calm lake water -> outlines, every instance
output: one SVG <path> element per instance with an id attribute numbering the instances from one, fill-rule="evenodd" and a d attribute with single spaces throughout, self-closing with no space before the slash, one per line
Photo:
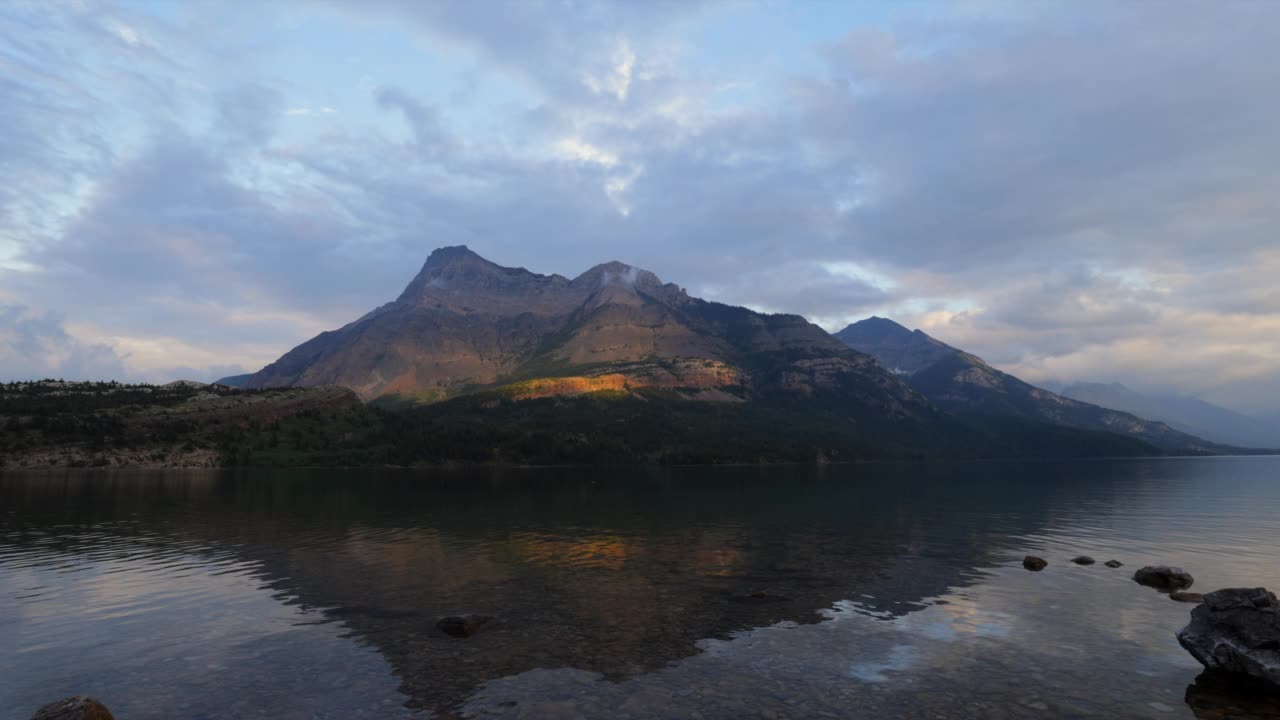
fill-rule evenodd
<path id="1" fill-rule="evenodd" d="M 1041 463 L 988 463 L 650 470 L 544 470 L 449 473 L 374 471 L 0 472 L 0 718 L 26 719 L 40 704 L 74 693 L 99 697 L 121 720 L 205 718 L 650 718 L 1175 718 L 1280 717 L 1276 698 L 1238 697 L 1196 681 L 1200 668 L 1173 639 L 1192 609 L 1130 580 L 1141 564 L 1182 564 L 1196 577 L 1195 590 L 1280 584 L 1280 457 Z M 434 627 L 440 616 L 476 612 L 496 618 L 469 639 L 449 638 Z M 1051 561 L 1042 573 L 1025 572 L 1019 561 L 1030 552 Z M 1089 553 L 1100 564 L 1081 568 L 1068 560 Z"/>

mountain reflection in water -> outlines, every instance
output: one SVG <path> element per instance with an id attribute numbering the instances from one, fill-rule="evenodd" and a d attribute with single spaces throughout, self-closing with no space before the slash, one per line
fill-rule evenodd
<path id="1" fill-rule="evenodd" d="M 1280 460 L 1248 458 L 1024 464 L 992 463 L 651 470 L 550 470 L 447 472 L 296 471 L 0 474 L 0 598 L 19 612 L 0 622 L 0 717 L 22 717 L 47 699 L 92 689 L 121 717 L 384 717 L 421 715 L 497 717 L 1043 717 L 1223 717 L 1216 690 L 1187 692 L 1199 669 L 1172 639 L 1191 608 L 1131 583 L 1134 566 L 1154 562 L 1182 563 L 1197 576 L 1197 590 L 1280 583 L 1272 545 L 1280 533 Z M 495 617 L 471 638 L 451 638 L 434 627 L 441 616 L 469 613 Z M 1125 561 L 1125 568 L 1076 567 L 1066 560 L 1080 553 Z M 1027 573 L 1018 562 L 1027 553 L 1043 554 L 1052 563 L 1043 573 Z M 1274 710 L 1261 701 L 1249 709 L 1261 718 Z"/>

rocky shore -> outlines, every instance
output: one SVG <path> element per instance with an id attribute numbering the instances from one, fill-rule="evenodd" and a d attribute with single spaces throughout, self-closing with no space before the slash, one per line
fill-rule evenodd
<path id="1" fill-rule="evenodd" d="M 1188 592 L 1194 581 L 1194 577 L 1180 566 L 1157 565 L 1142 567 L 1133 574 L 1134 582 L 1162 591 L 1175 601 L 1197 604 L 1191 614 L 1191 622 L 1177 633 L 1178 642 L 1206 668 L 1206 672 L 1219 678 L 1218 687 L 1223 678 L 1245 681 L 1280 693 L 1280 603 L 1275 594 L 1264 588 L 1228 588 L 1205 594 Z M 1022 560 L 1023 568 L 1038 573 L 1048 566 L 1048 560 L 1029 555 Z M 1076 565 L 1087 566 L 1095 564 L 1094 558 L 1081 555 L 1070 560 Z M 1105 564 L 1113 569 L 1124 564 L 1112 559 Z"/>

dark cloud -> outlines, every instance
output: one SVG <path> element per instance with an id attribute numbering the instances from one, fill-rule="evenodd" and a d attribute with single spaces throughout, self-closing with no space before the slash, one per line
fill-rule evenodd
<path id="1" fill-rule="evenodd" d="M 1087 15 L 1072 6 L 1044 6 L 1045 13 L 1014 21 L 972 20 L 891 35 L 856 32 L 826 50 L 829 77 L 798 82 L 797 91 L 816 135 L 851 166 L 867 168 L 871 204 L 850 218 L 849 232 L 859 250 L 901 265 L 987 273 L 993 265 L 1042 269 L 1062 262 L 1139 263 L 1157 267 L 1188 262 L 1223 264 L 1273 243 L 1263 228 L 1275 221 L 1276 209 L 1259 200 L 1280 188 L 1280 171 L 1268 158 L 1277 149 L 1273 129 L 1280 121 L 1280 98 L 1262 89 L 1280 82 L 1280 67 L 1269 61 L 1280 6 L 1259 3 L 1193 4 L 1120 3 L 1091 8 Z"/>
<path id="2" fill-rule="evenodd" d="M 438 112 L 433 108 L 421 103 L 399 88 L 391 87 L 378 88 L 376 98 L 380 107 L 397 109 L 402 113 L 413 134 L 417 145 L 428 150 L 433 150 L 451 142 L 441 124 Z"/>

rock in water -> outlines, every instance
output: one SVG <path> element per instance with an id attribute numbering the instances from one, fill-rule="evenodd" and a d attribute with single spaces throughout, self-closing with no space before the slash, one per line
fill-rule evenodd
<path id="1" fill-rule="evenodd" d="M 1093 565 L 1096 561 L 1092 557 L 1083 555 L 1077 557 L 1072 560 L 1072 562 L 1078 565 Z"/>
<path id="2" fill-rule="evenodd" d="M 790 598 L 784 596 L 778 595 L 762 590 L 757 590 L 741 596 L 736 595 L 730 598 L 732 602 L 745 603 L 780 603 L 791 602 Z"/>
<path id="3" fill-rule="evenodd" d="M 57 701 L 44 706 L 35 713 L 31 720 L 115 720 L 110 712 L 99 701 L 83 696 L 77 696 Z"/>
<path id="4" fill-rule="evenodd" d="M 1023 559 L 1023 566 L 1028 570 L 1035 571 L 1039 571 L 1043 569 L 1048 565 L 1047 561 L 1042 558 L 1028 555 Z"/>
<path id="5" fill-rule="evenodd" d="M 1194 582 L 1193 577 L 1181 567 L 1161 566 L 1146 566 L 1137 571 L 1134 576 L 1134 580 L 1143 585 L 1164 590 L 1180 590 L 1189 588 Z"/>
<path id="6" fill-rule="evenodd" d="M 1195 603 L 1200 603 L 1204 601 L 1205 596 L 1199 593 L 1183 591 L 1174 591 L 1168 596 L 1173 600 L 1180 602 Z"/>
<path id="7" fill-rule="evenodd" d="M 1185 700 L 1196 718 L 1204 720 L 1240 720 L 1270 718 L 1280 718 L 1280 694 L 1266 683 L 1252 678 L 1213 672 L 1203 672 L 1186 689 Z"/>
<path id="8" fill-rule="evenodd" d="M 1113 559 L 1106 562 L 1105 565 L 1110 568 L 1118 568 L 1123 566 L 1122 562 Z"/>
<path id="9" fill-rule="evenodd" d="M 1206 595 L 1203 603 L 1192 610 L 1190 623 L 1177 634 L 1180 644 L 1209 670 L 1253 677 L 1280 689 L 1280 604 L 1275 595 L 1264 588 L 1238 588 L 1219 590 Z"/>
<path id="10" fill-rule="evenodd" d="M 437 628 L 443 632 L 453 637 L 463 638 L 471 636 L 484 624 L 493 619 L 489 616 L 481 615 L 466 615 L 464 616 L 451 616 L 443 618 L 437 622 Z"/>

